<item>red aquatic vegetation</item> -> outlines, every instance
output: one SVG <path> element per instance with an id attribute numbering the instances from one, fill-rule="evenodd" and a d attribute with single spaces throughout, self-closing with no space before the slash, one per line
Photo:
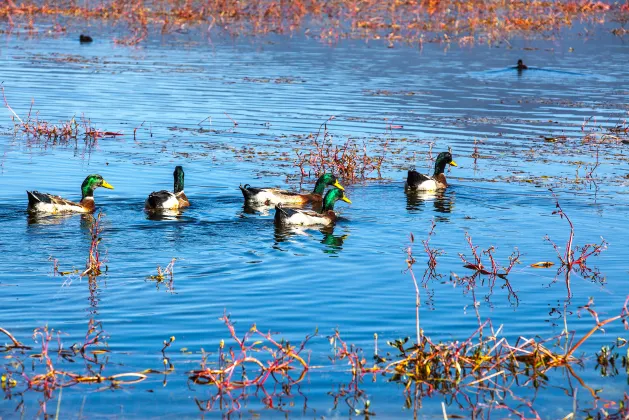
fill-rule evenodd
<path id="1" fill-rule="evenodd" d="M 202 359 L 202 369 L 191 371 L 189 378 L 193 383 L 203 385 L 211 385 L 216 387 L 216 395 L 208 400 L 204 401 L 197 400 L 197 404 L 201 410 L 208 411 L 213 410 L 216 403 L 226 401 L 230 404 L 230 411 L 240 410 L 243 393 L 236 395 L 235 391 L 249 388 L 262 389 L 265 396 L 265 404 L 273 405 L 273 396 L 265 392 L 263 386 L 270 380 L 276 383 L 281 383 L 291 386 L 302 381 L 309 369 L 308 363 L 301 355 L 310 339 L 317 334 L 309 335 L 296 347 L 283 340 L 278 342 L 270 332 L 262 333 L 255 324 L 240 338 L 237 334 L 233 323 L 228 315 L 224 315 L 221 319 L 225 324 L 230 333 L 231 337 L 236 344 L 235 348 L 225 349 L 224 341 L 220 344 L 217 366 L 208 366 L 207 356 Z M 291 376 L 291 371 L 301 372 L 296 379 Z M 253 338 L 259 339 L 254 342 Z"/>
<path id="2" fill-rule="evenodd" d="M 32 108 L 34 104 L 33 100 L 25 121 L 11 108 L 6 98 L 4 87 L 0 82 L 5 107 L 13 114 L 12 118 L 14 123 L 16 132 L 20 132 L 30 138 L 41 139 L 48 141 L 65 143 L 71 140 L 76 140 L 82 138 L 91 145 L 95 144 L 98 139 L 105 137 L 113 137 L 123 135 L 119 132 L 104 131 L 96 129 L 91 126 L 91 121 L 84 116 L 81 117 L 80 121 L 75 118 L 55 124 L 44 120 L 39 119 L 38 112 L 32 118 Z"/>
<path id="3" fill-rule="evenodd" d="M 328 43 L 334 43 L 343 38 L 360 38 L 368 40 L 382 40 L 391 46 L 400 42 L 415 43 L 421 46 L 424 42 L 459 43 L 463 45 L 500 41 L 516 34 L 551 37 L 559 29 L 579 21 L 597 22 L 606 16 L 627 14 L 626 4 L 611 4 L 589 1 L 514 1 L 412 0 L 401 2 L 382 2 L 375 0 L 320 0 L 281 2 L 269 0 L 256 0 L 245 2 L 230 0 L 135 0 L 131 2 L 119 0 L 107 0 L 100 2 L 64 2 L 60 0 L 8 0 L 0 8 L 0 17 L 6 17 L 10 27 L 22 25 L 29 31 L 37 32 L 36 22 L 44 18 L 71 18 L 103 20 L 111 24 L 120 23 L 128 27 L 130 35 L 115 41 L 125 45 L 135 45 L 145 40 L 152 31 L 164 33 L 196 26 L 218 30 L 230 35 L 263 35 L 273 33 L 291 34 L 300 31 L 309 36 L 315 36 Z"/>
<path id="4" fill-rule="evenodd" d="M 585 277 L 597 277 L 599 273 L 593 269 L 587 266 L 587 258 L 598 255 L 607 249 L 608 242 L 601 237 L 601 244 L 587 244 L 583 246 L 573 246 L 575 231 L 574 225 L 569 217 L 563 210 L 554 191 L 551 188 L 551 192 L 555 201 L 556 210 L 551 214 L 556 214 L 567 221 L 570 228 L 570 232 L 566 244 L 565 249 L 562 253 L 557 245 L 552 241 L 548 235 L 545 238 L 554 248 L 561 263 L 558 274 L 565 273 L 565 280 L 568 293 L 571 298 L 572 294 L 570 283 L 570 275 L 573 270 Z"/>
<path id="5" fill-rule="evenodd" d="M 367 143 L 363 142 L 362 147 L 353 139 L 349 138 L 344 142 L 338 143 L 328 129 L 328 123 L 336 117 L 332 116 L 321 125 L 316 134 L 312 134 L 307 137 L 305 150 L 295 150 L 297 158 L 295 165 L 299 170 L 302 177 L 313 175 L 317 177 L 327 172 L 332 172 L 346 183 L 354 183 L 376 172 L 378 179 L 381 175 L 381 168 L 386 156 L 389 140 L 385 140 L 382 146 L 382 153 L 378 155 L 368 150 Z"/>

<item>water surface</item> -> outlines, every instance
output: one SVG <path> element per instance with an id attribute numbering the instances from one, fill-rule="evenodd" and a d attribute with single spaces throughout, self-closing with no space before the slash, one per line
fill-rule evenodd
<path id="1" fill-rule="evenodd" d="M 63 417 L 193 417 L 201 415 L 194 399 L 209 399 L 216 389 L 188 383 L 186 372 L 200 367 L 202 350 L 215 352 L 221 339 L 233 345 L 219 316 L 230 312 L 240 334 L 254 324 L 296 343 L 318 328 L 319 334 L 308 345 L 314 368 L 280 408 L 298 417 L 347 416 L 353 411 L 341 400 L 336 409 L 330 392 L 351 379 L 345 362 L 331 365 L 329 337 L 338 327 L 344 339 L 372 355 L 374 332 L 384 341 L 415 334 L 414 288 L 405 263 L 410 232 L 415 236 L 416 273 L 421 277 L 427 261 L 420 242 L 437 222 L 431 245 L 444 251 L 438 258 L 439 279 L 428 281 L 422 291 L 421 327 L 434 340 L 466 340 L 478 326 L 472 295 L 450 279 L 468 274 L 458 254 L 471 256 L 464 233 L 483 249 L 494 246 L 497 260 L 504 264 L 517 246 L 522 261 L 508 277 L 515 297 L 499 281 L 491 291 L 485 282 L 476 289 L 480 318 L 490 318 L 506 337 L 551 337 L 562 332 L 564 304 L 573 313 L 568 322 L 579 338 L 595 324 L 588 315 L 575 312 L 593 296 L 601 318 L 618 314 L 626 298 L 627 246 L 624 222 L 628 216 L 626 145 L 612 141 L 598 146 L 600 164 L 594 172 L 595 182 L 585 180 L 586 166 L 594 165 L 597 145 L 581 141 L 588 130 L 613 128 L 628 116 L 626 44 L 605 32 L 584 40 L 574 31 L 555 41 L 513 41 L 510 48 L 425 46 L 421 49 L 344 41 L 331 47 L 305 38 L 223 39 L 189 45 L 175 34 L 133 49 L 113 45 L 105 32 L 96 32 L 94 44 L 81 46 L 73 36 L 59 38 L 7 36 L 0 53 L 6 98 L 18 115 L 26 116 L 32 98 L 41 118 L 54 122 L 85 114 L 96 128 L 125 133 L 87 147 L 84 143 L 54 144 L 14 134 L 7 108 L 0 119 L 0 287 L 3 295 L 0 325 L 28 344 L 34 328 L 46 325 L 62 332 L 65 347 L 83 340 L 90 320 L 100 321 L 108 337 L 107 374 L 162 368 L 162 341 L 177 337 L 168 353 L 176 369 L 163 386 L 161 374 L 111 393 L 94 384 L 64 388 L 59 411 Z M 382 142 L 390 141 L 381 179 L 356 183 L 346 188 L 353 205 L 337 204 L 342 217 L 333 230 L 277 230 L 272 214 L 245 213 L 239 183 L 300 188 L 295 154 L 331 115 L 328 128 L 338 143 L 350 138 L 368 143 L 371 153 L 380 153 Z M 83 270 L 90 243 L 89 216 L 28 217 L 25 189 L 36 189 L 79 200 L 81 180 L 89 173 L 99 173 L 116 188 L 94 193 L 102 214 L 102 248 L 108 269 L 91 292 L 86 278 L 53 276 L 53 258 L 62 271 Z M 602 273 L 595 281 L 573 275 L 569 302 L 564 281 L 554 269 L 532 269 L 532 262 L 559 261 L 545 234 L 563 248 L 569 232 L 567 222 L 555 214 L 552 186 L 576 228 L 575 244 L 609 241 L 609 248 L 591 261 Z M 627 335 L 618 322 L 597 333 L 582 347 L 585 359 L 577 374 L 607 400 L 619 401 L 627 387 L 627 373 L 602 378 L 593 353 Z M 427 151 L 451 150 L 459 166 L 446 173 L 452 185 L 443 196 L 408 197 L 402 186 L 408 167 L 431 172 Z M 171 187 L 174 165 L 184 166 L 191 207 L 174 219 L 152 220 L 142 209 L 148 192 Z M 529 387 L 515 388 L 516 395 L 530 399 L 543 418 L 562 418 L 573 411 L 573 393 L 566 394 L 566 372 L 557 369 L 542 392 Z M 374 412 L 387 417 L 408 416 L 402 386 L 368 377 L 363 384 Z M 174 292 L 146 278 L 175 258 Z M 241 416 L 274 416 L 252 389 Z M 588 391 L 574 383 L 578 417 L 596 406 Z M 26 417 L 35 417 L 43 396 L 33 391 L 24 393 Z M 441 394 L 425 400 L 420 416 L 441 415 Z M 0 415 L 12 416 L 20 398 L 0 401 Z M 535 68 L 521 73 L 509 68 L 520 58 Z M 448 414 L 471 414 L 448 398 Z M 53 413 L 59 397 L 57 393 L 46 410 Z M 306 179 L 303 188 L 310 188 L 315 179 Z"/>

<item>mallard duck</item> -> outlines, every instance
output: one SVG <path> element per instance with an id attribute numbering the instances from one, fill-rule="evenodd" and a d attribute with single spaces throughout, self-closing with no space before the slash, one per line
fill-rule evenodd
<path id="1" fill-rule="evenodd" d="M 190 204 L 184 192 L 184 172 L 182 166 L 176 166 L 175 170 L 173 174 L 174 178 L 174 188 L 173 192 L 164 190 L 153 192 L 149 195 L 145 203 L 145 208 L 148 210 L 162 210 L 166 209 L 171 210 L 190 206 Z"/>
<path id="2" fill-rule="evenodd" d="M 516 69 L 521 71 L 522 70 L 528 69 L 528 66 L 524 64 L 522 59 L 519 59 L 517 62 Z"/>
<path id="3" fill-rule="evenodd" d="M 324 198 L 321 213 L 310 210 L 304 210 L 285 208 L 279 202 L 275 207 L 275 223 L 282 225 L 299 225 L 303 226 L 328 225 L 335 223 L 337 216 L 333 209 L 336 201 L 341 200 L 351 204 L 351 201 L 344 194 L 343 190 L 334 188 L 328 191 Z"/>
<path id="4" fill-rule="evenodd" d="M 321 202 L 325 188 L 328 185 L 335 187 L 343 192 L 344 188 L 333 174 L 324 174 L 318 178 L 312 193 L 304 194 L 273 188 L 258 188 L 250 187 L 248 183 L 240 187 L 246 202 L 251 205 L 266 205 L 287 204 L 304 204 L 310 202 Z"/>
<path id="5" fill-rule="evenodd" d="M 406 188 L 410 190 L 423 191 L 433 191 L 445 189 L 448 186 L 444 172 L 446 164 L 453 166 L 459 166 L 453 161 L 451 153 L 447 152 L 441 152 L 437 157 L 435 163 L 435 170 L 433 176 L 431 177 L 421 174 L 413 170 L 409 170 L 407 179 Z"/>
<path id="6" fill-rule="evenodd" d="M 95 205 L 93 193 L 95 188 L 102 187 L 109 189 L 115 188 L 105 181 L 100 174 L 94 174 L 86 177 L 81 187 L 82 195 L 82 200 L 78 203 L 67 200 L 61 197 L 45 193 L 41 193 L 37 191 L 27 191 L 28 199 L 28 210 L 31 212 L 50 213 L 54 214 L 59 213 L 71 212 L 80 213 L 89 213 L 95 211 Z"/>

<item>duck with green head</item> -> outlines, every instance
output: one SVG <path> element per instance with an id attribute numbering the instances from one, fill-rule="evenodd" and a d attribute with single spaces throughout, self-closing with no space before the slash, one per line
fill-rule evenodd
<path id="1" fill-rule="evenodd" d="M 246 184 L 240 187 L 244 197 L 246 204 L 254 205 L 301 204 L 305 204 L 310 202 L 317 203 L 322 202 L 323 196 L 326 186 L 332 186 L 342 191 L 344 188 L 333 174 L 322 174 L 318 179 L 312 192 L 305 194 L 274 188 L 255 188 Z"/>
<path id="2" fill-rule="evenodd" d="M 419 191 L 433 191 L 446 189 L 448 185 L 444 173 L 446 165 L 459 166 L 454 162 L 450 152 L 441 152 L 437 157 L 435 163 L 435 168 L 433 176 L 429 176 L 421 174 L 413 170 L 409 170 L 406 185 L 406 190 Z"/>
<path id="3" fill-rule="evenodd" d="M 190 204 L 184 191 L 184 172 L 182 166 L 176 166 L 174 173 L 173 171 L 174 183 L 174 191 L 170 191 L 164 190 L 153 192 L 149 195 L 145 203 L 145 208 L 148 210 L 173 210 L 189 206 Z"/>
<path id="4" fill-rule="evenodd" d="M 94 192 L 96 188 L 101 187 L 109 189 L 115 188 L 105 181 L 101 175 L 95 174 L 86 177 L 81 187 L 82 195 L 81 201 L 77 203 L 65 199 L 61 197 L 36 191 L 27 191 L 28 201 L 28 212 L 48 213 L 52 214 L 73 212 L 78 213 L 90 213 L 95 211 Z"/>
<path id="5" fill-rule="evenodd" d="M 276 210 L 274 219 L 276 224 L 285 225 L 316 226 L 314 225 L 322 226 L 331 225 L 335 223 L 338 217 L 334 210 L 335 201 L 341 200 L 351 204 L 349 198 L 345 196 L 343 190 L 333 188 L 327 192 L 323 200 L 323 205 L 320 213 L 309 210 L 305 210 L 285 208 L 280 204 L 275 205 Z"/>

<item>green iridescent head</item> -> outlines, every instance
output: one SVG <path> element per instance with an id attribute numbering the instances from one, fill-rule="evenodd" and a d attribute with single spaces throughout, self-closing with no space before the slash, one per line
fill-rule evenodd
<path id="1" fill-rule="evenodd" d="M 453 160 L 452 156 L 450 152 L 441 152 L 437 157 L 435 163 L 435 169 L 434 176 L 444 173 L 446 165 L 459 166 Z"/>
<path id="2" fill-rule="evenodd" d="M 82 184 L 81 188 L 82 192 L 82 198 L 93 197 L 94 188 L 101 187 L 109 189 L 114 189 L 114 187 L 103 179 L 101 175 L 94 174 L 86 177 L 86 178 Z"/>
<path id="3" fill-rule="evenodd" d="M 315 194 L 323 195 L 326 186 L 332 186 L 342 191 L 344 190 L 343 186 L 339 183 L 336 177 L 332 174 L 327 173 L 320 176 L 315 185 L 313 192 Z"/>
<path id="4" fill-rule="evenodd" d="M 174 193 L 178 193 L 184 191 L 184 172 L 182 166 L 176 166 L 174 173 L 173 172 L 174 178 Z"/>
<path id="5" fill-rule="evenodd" d="M 330 210 L 333 210 L 336 201 L 341 200 L 351 204 L 351 201 L 344 194 L 343 190 L 338 189 L 334 188 L 329 190 L 325 196 L 323 202 L 322 213 L 325 213 Z"/>

